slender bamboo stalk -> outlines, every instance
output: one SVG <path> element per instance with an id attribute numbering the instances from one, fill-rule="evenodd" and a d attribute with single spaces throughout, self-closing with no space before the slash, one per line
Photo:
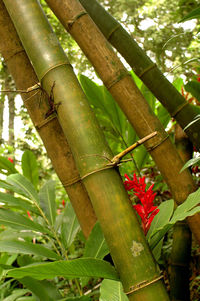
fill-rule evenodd
<path id="1" fill-rule="evenodd" d="M 191 256 L 191 233 L 186 221 L 176 223 L 174 227 L 173 234 L 173 240 L 172 251 L 170 257 L 170 294 L 171 300 L 176 301 L 185 301 L 190 300 L 189 279 L 190 269 L 189 265 Z M 179 125 L 177 124 L 175 128 L 175 141 L 179 154 L 184 162 L 188 161 L 192 157 L 193 147 L 188 138 Z"/>
<path id="2" fill-rule="evenodd" d="M 144 144 L 155 161 L 167 183 L 177 204 L 181 204 L 195 188 L 193 180 L 188 170 L 186 170 L 180 173 L 183 163 L 161 124 L 138 89 L 121 62 L 113 51 L 109 44 L 81 5 L 77 0 L 45 0 L 61 22 L 74 38 L 89 59 L 92 63 L 107 88 L 113 96 L 130 121 L 140 138 L 148 135 L 157 130 L 157 135 L 149 141 Z M 188 219 L 189 226 L 200 243 L 200 213 Z"/>
<path id="3" fill-rule="evenodd" d="M 112 154 L 107 144 L 81 88 L 65 55 L 51 29 L 41 9 L 36 0 L 21 0 L 20 2 L 16 0 L 5 0 L 4 2 L 14 23 L 23 44 L 32 62 L 38 77 L 46 91 L 50 92 L 54 83 L 54 102 L 57 107 L 57 112 L 60 123 L 67 137 L 79 169 L 81 176 L 86 176 L 86 174 L 105 165 L 105 161 L 104 157 L 112 158 Z M 143 283 L 143 285 L 129 295 L 129 300 L 169 300 L 159 276 L 158 268 L 152 256 L 136 217 L 129 202 L 128 197 L 118 173 L 113 167 L 93 174 L 84 178 L 84 182 L 99 220 L 124 287 L 126 292 L 130 291 L 132 286 Z M 101 156 L 91 156 L 97 154 Z"/>
<path id="4" fill-rule="evenodd" d="M 189 104 L 169 81 L 165 77 L 158 68 L 139 46 L 135 40 L 130 36 L 117 20 L 116 20 L 99 4 L 97 0 L 78 0 L 80 2 L 100 29 L 106 38 L 119 52 L 125 59 L 137 75 L 152 92 L 156 97 L 165 107 L 171 115 L 171 116 L 175 118 L 181 126 L 183 128 L 193 120 L 195 116 L 199 114 L 200 112 L 199 108 Z M 200 121 L 187 129 L 186 132 L 189 138 L 198 149 L 200 146 Z"/>
<path id="5" fill-rule="evenodd" d="M 81 181 L 70 185 L 73 180 L 80 178 L 79 174 L 77 169 L 70 149 L 56 116 L 46 124 L 43 122 L 45 115 L 49 109 L 48 102 L 44 97 L 40 98 L 40 93 L 35 94 L 34 90 L 31 94 L 23 93 L 22 97 L 34 125 L 35 125 L 42 140 L 56 172 L 67 192 L 77 216 L 85 237 L 88 237 L 90 232 L 96 221 L 96 217 L 87 192 Z M 39 81 L 27 56 L 5 7 L 2 0 L 0 0 L 0 51 L 4 58 L 11 74 L 12 74 L 18 89 L 25 90 Z M 43 124 L 43 126 L 38 126 Z"/>

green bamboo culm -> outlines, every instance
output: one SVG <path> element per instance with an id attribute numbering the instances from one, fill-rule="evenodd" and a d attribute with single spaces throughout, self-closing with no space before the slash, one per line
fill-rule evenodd
<path id="1" fill-rule="evenodd" d="M 147 136 L 153 132 L 157 131 L 157 136 L 146 142 L 145 146 L 154 160 L 168 185 L 174 199 L 177 204 L 184 202 L 188 195 L 195 190 L 195 184 L 189 171 L 185 170 L 180 173 L 183 163 L 181 159 L 159 120 L 156 116 L 128 73 L 108 42 L 79 2 L 76 0 L 46 0 L 47 3 L 64 26 L 73 37 L 91 62 L 98 73 L 104 84 L 124 112 L 140 138 Z M 186 219 L 190 227 L 196 238 L 200 241 L 200 213 Z"/>
<path id="2" fill-rule="evenodd" d="M 76 178 L 80 178 L 79 174 L 74 161 L 71 151 L 61 127 L 56 116 L 49 116 L 54 118 L 44 121 L 44 117 L 49 110 L 47 97 L 40 97 L 40 93 L 34 91 L 30 93 L 23 93 L 22 96 L 24 102 L 32 121 L 36 128 L 43 142 L 49 157 L 55 170 L 69 197 L 78 219 L 83 232 L 86 238 L 88 237 L 96 221 L 96 217 L 87 192 L 84 186 L 80 181 L 71 185 L 69 184 Z M 34 85 L 39 81 L 21 43 L 13 24 L 2 0 L 0 0 L 0 51 L 12 76 L 15 81 L 16 86 L 18 90 L 26 90 Z"/>
<path id="3" fill-rule="evenodd" d="M 51 29 L 49 24 L 46 19 L 37 0 L 3 0 L 17 30 L 26 51 L 33 65 L 37 75 L 43 87 L 49 94 L 54 84 L 54 102 L 57 109 L 58 118 L 70 145 L 81 176 L 85 176 L 84 183 L 88 192 L 97 216 L 99 220 L 116 266 L 123 284 L 125 292 L 133 291 L 128 295 L 130 300 L 169 300 L 168 296 L 161 280 L 159 280 L 159 270 L 152 256 L 136 217 L 129 202 L 128 197 L 118 172 L 113 168 L 97 172 L 87 176 L 87 174 L 104 166 L 108 163 L 105 157 L 112 159 L 112 154 L 97 123 L 94 115 L 91 110 L 69 63 L 64 53 Z M 144 283 L 138 289 L 134 286 Z"/>
<path id="4" fill-rule="evenodd" d="M 137 43 L 120 24 L 117 20 L 116 20 L 101 6 L 97 0 L 78 0 L 80 2 L 100 29 L 106 38 L 126 60 L 136 74 L 152 92 L 168 111 L 172 117 L 174 117 L 183 128 L 191 122 L 200 112 L 199 108 L 187 102 L 184 98 L 176 89 L 165 77 L 155 64 L 151 60 L 139 46 Z M 200 121 L 197 121 L 186 130 L 187 135 L 194 145 L 198 148 L 200 147 Z"/>

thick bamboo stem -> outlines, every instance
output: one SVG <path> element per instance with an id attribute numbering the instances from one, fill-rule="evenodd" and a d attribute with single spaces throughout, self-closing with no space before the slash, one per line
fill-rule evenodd
<path id="1" fill-rule="evenodd" d="M 3 0 L 14 23 L 23 44 L 32 62 L 38 77 L 45 89 L 49 94 L 54 84 L 54 102 L 57 107 L 57 112 L 60 123 L 71 147 L 78 167 L 81 175 L 82 176 L 105 165 L 105 156 L 111 159 L 112 154 L 97 123 L 96 119 L 84 95 L 69 63 L 65 55 L 51 29 L 41 9 L 36 0 L 21 0 L 20 2 L 16 0 Z M 129 202 L 128 197 L 118 172 L 113 168 L 89 175 L 83 180 L 86 187 L 110 249 L 113 258 L 126 292 L 130 291 L 131 287 L 145 282 L 147 284 L 129 294 L 129 300 L 169 300 L 159 276 L 159 272 L 136 217 Z"/>
<path id="2" fill-rule="evenodd" d="M 148 135 L 157 130 L 157 135 L 145 144 L 149 152 L 155 161 L 159 169 L 167 183 L 177 204 L 182 203 L 195 188 L 193 180 L 188 170 L 186 170 L 180 173 L 183 163 L 176 150 L 163 128 L 162 125 L 151 109 L 141 93 L 109 44 L 81 5 L 77 0 L 63 0 L 62 2 L 58 0 L 45 0 L 52 9 L 61 22 L 74 38 L 93 65 L 106 86 L 128 118 L 140 138 Z M 200 243 L 200 213 L 188 219 L 189 226 Z"/>
<path id="3" fill-rule="evenodd" d="M 136 74 L 152 92 L 156 97 L 165 107 L 171 115 L 171 116 L 175 118 L 183 129 L 188 124 L 200 113 L 199 108 L 188 103 L 184 98 L 176 89 L 165 77 L 158 68 L 139 46 L 133 38 L 126 31 L 117 20 L 116 20 L 99 4 L 97 0 L 78 0 L 80 2 L 100 29 L 106 38 L 120 53 L 132 68 Z M 187 128 L 186 132 L 190 140 L 199 148 L 200 146 L 200 121 Z"/>
<path id="4" fill-rule="evenodd" d="M 40 98 L 40 93 L 37 93 L 34 97 L 35 91 L 31 94 L 23 93 L 22 98 L 34 125 L 35 125 L 42 140 L 56 172 L 67 192 L 77 216 L 85 237 L 88 237 L 90 232 L 96 221 L 96 217 L 86 190 L 81 181 L 71 185 L 69 184 L 75 179 L 80 179 L 80 177 L 77 169 L 70 149 L 61 127 L 56 116 L 51 120 L 42 126 L 45 115 L 49 109 L 48 103 L 45 97 Z M 17 88 L 23 91 L 37 83 L 38 79 L 20 41 L 15 29 L 4 5 L 2 0 L 0 0 L 0 51 L 15 81 Z"/>
<path id="5" fill-rule="evenodd" d="M 176 301 L 176 300 L 185 301 L 190 300 L 189 280 L 190 272 L 190 266 L 189 266 L 191 255 L 191 232 L 185 220 L 177 223 L 174 227 L 173 234 L 173 239 L 172 250 L 170 258 L 170 294 L 171 300 Z M 192 156 L 193 151 L 193 147 L 187 136 L 183 131 L 179 125 L 177 124 L 175 128 L 175 141 L 179 154 L 184 162 L 187 162 Z"/>

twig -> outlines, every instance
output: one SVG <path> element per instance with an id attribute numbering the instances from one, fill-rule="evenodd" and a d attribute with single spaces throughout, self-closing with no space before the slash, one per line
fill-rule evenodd
<path id="1" fill-rule="evenodd" d="M 148 140 L 152 138 L 157 135 L 157 132 L 156 131 L 143 138 L 139 140 L 135 143 L 117 155 L 113 157 L 113 160 L 112 158 L 111 163 L 106 164 L 108 165 L 116 165 L 120 162 L 121 158 L 128 154 L 130 152 L 134 149 Z"/>
<path id="2" fill-rule="evenodd" d="M 38 83 L 37 84 L 31 87 L 30 87 L 26 90 L 0 90 L 0 93 L 29 93 L 36 90 L 41 89 L 41 85 L 42 84 Z"/>

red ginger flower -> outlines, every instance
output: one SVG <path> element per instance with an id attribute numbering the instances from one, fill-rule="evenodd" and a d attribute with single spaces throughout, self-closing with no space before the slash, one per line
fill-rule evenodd
<path id="1" fill-rule="evenodd" d="M 153 193 L 153 188 L 154 184 L 153 184 L 146 190 L 145 177 L 137 179 L 136 174 L 133 175 L 133 180 L 130 179 L 126 173 L 124 178 L 128 179 L 124 182 L 125 188 L 126 190 L 130 190 L 133 189 L 134 195 L 136 195 L 139 199 L 141 203 L 142 204 L 133 205 L 133 206 L 141 218 L 142 223 L 142 227 L 145 234 L 146 235 L 155 216 L 159 211 L 159 209 L 153 204 L 156 193 Z"/>
<path id="2" fill-rule="evenodd" d="M 196 75 L 198 76 L 197 79 L 198 82 L 200 82 L 200 74 Z"/>
<path id="3" fill-rule="evenodd" d="M 8 160 L 12 163 L 14 163 L 14 160 L 12 158 L 8 157 Z"/>

